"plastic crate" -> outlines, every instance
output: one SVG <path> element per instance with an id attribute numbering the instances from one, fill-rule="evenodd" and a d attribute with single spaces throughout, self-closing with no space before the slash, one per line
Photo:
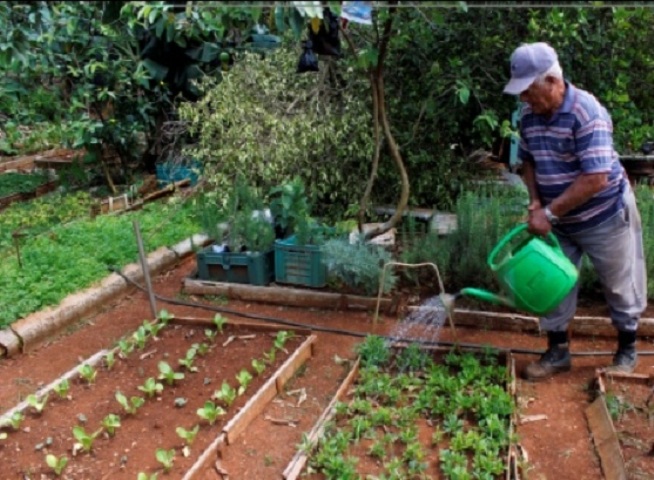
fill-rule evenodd
<path id="1" fill-rule="evenodd" d="M 156 176 L 160 186 L 165 186 L 169 184 L 181 181 L 186 179 L 190 179 L 191 185 L 195 185 L 198 180 L 201 167 L 200 163 L 196 161 L 180 163 L 167 162 L 156 165 Z"/>
<path id="2" fill-rule="evenodd" d="M 274 249 L 275 255 L 275 282 L 319 288 L 324 287 L 326 283 L 327 271 L 326 266 L 322 263 L 323 253 L 320 246 L 312 245 L 298 245 L 295 236 L 281 240 L 276 240 Z"/>
<path id="3" fill-rule="evenodd" d="M 274 249 L 264 252 L 244 252 L 240 253 L 232 252 L 214 252 L 211 246 L 196 254 L 197 267 L 199 279 L 221 282 L 250 284 L 261 286 L 266 286 L 275 278 L 274 261 L 275 257 Z"/>

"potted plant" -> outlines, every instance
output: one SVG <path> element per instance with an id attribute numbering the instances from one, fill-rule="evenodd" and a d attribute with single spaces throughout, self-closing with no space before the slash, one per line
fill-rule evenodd
<path id="1" fill-rule="evenodd" d="M 203 206 L 203 222 L 209 233 L 218 242 L 197 253 L 198 277 L 205 280 L 220 281 L 234 283 L 247 283 L 255 285 L 268 285 L 274 278 L 274 243 L 275 235 L 271 216 L 263 207 L 263 203 L 254 189 L 238 177 L 223 215 L 213 213 L 207 202 Z M 220 211 L 215 206 L 213 211 Z M 221 223 L 221 218 L 227 221 Z"/>
<path id="2" fill-rule="evenodd" d="M 324 287 L 326 283 L 327 271 L 323 261 L 322 245 L 335 234 L 335 229 L 321 224 L 310 216 L 310 207 L 302 180 L 296 177 L 291 181 L 271 191 L 271 210 L 274 220 L 277 236 L 274 247 L 275 255 L 275 278 L 277 282 L 318 288 Z"/>

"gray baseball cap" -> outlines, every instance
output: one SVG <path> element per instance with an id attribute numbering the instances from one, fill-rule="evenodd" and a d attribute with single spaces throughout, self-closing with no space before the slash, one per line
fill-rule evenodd
<path id="1" fill-rule="evenodd" d="M 554 64 L 559 60 L 556 52 L 549 44 L 542 42 L 536 43 L 524 44 L 517 48 L 513 53 L 510 60 L 511 70 L 511 78 L 504 89 L 504 93 L 514 95 L 518 95 L 529 88 L 536 78 L 544 73 Z"/>

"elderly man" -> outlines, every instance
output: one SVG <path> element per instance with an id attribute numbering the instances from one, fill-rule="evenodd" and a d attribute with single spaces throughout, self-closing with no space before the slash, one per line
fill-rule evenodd
<path id="1" fill-rule="evenodd" d="M 523 164 L 524 180 L 529 191 L 528 230 L 533 234 L 544 235 L 553 230 L 567 256 L 580 269 L 583 253 L 590 259 L 601 282 L 613 325 L 617 329 L 618 345 L 610 369 L 632 373 L 637 363 L 636 334 L 640 317 L 646 306 L 646 274 L 642 241 L 641 221 L 634 194 L 613 146 L 612 121 L 606 110 L 594 96 L 565 80 L 555 50 L 543 42 L 522 45 L 514 51 L 510 59 L 511 79 L 504 89 L 505 93 L 518 96 L 524 104 L 521 115 L 519 157 Z M 576 311 L 579 285 L 578 284 L 554 311 L 540 319 L 541 328 L 547 332 L 548 348 L 539 360 L 527 366 L 523 377 L 533 381 L 542 380 L 571 368 L 568 338 L 568 326 Z"/>

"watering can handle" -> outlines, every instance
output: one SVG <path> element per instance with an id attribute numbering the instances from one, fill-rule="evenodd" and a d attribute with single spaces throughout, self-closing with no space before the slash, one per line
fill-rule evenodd
<path id="1" fill-rule="evenodd" d="M 488 264 L 492 270 L 497 270 L 498 264 L 494 262 L 497 256 L 512 239 L 527 229 L 527 223 L 522 223 L 517 226 L 506 235 L 493 249 L 490 253 L 487 260 Z M 563 253 L 557 238 L 551 231 L 547 234 L 546 239 L 549 240 L 553 247 L 557 249 L 561 254 Z"/>

